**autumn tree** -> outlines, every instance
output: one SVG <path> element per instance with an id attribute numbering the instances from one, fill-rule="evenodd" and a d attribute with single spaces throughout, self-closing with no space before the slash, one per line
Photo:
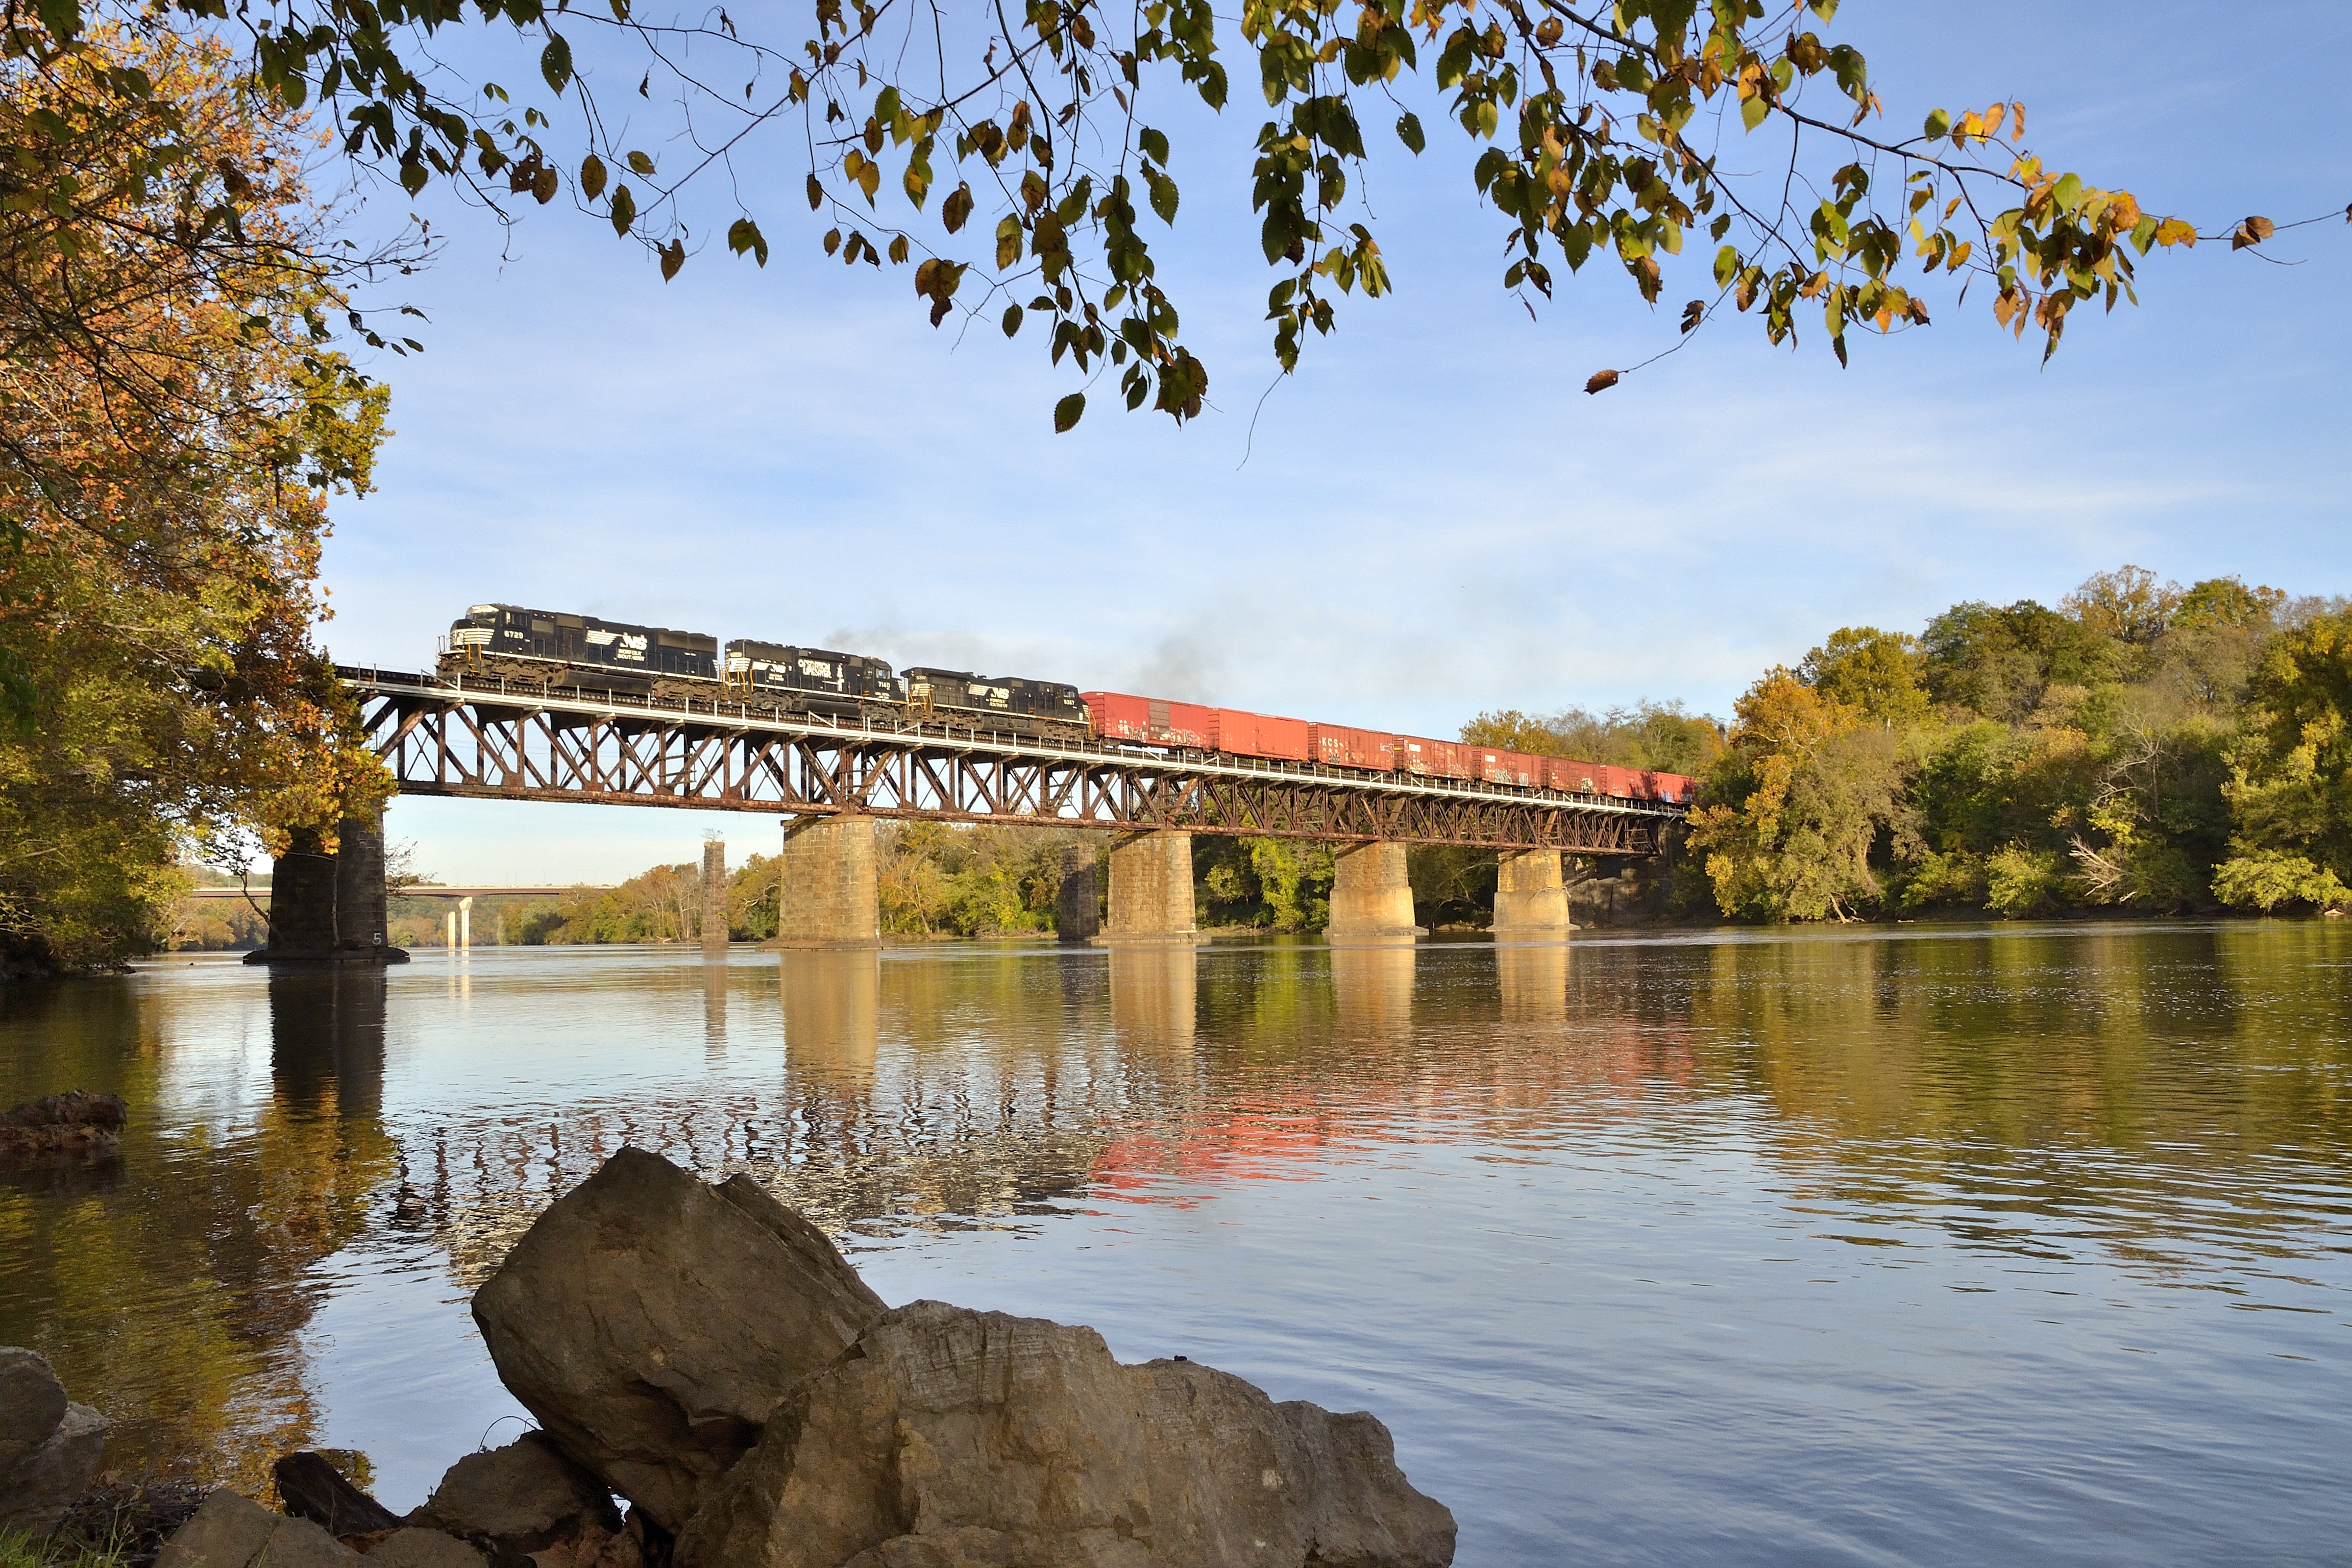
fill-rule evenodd
<path id="1" fill-rule="evenodd" d="M 1765 921 L 1847 920 L 1876 910 L 1887 891 L 1872 856 L 1884 836 L 1909 834 L 1902 801 L 1906 760 L 1895 734 L 1865 722 L 1861 710 L 1825 696 L 1790 669 L 1770 669 L 1738 700 L 1729 752 L 1709 773 L 1704 803 L 1691 814 L 1688 844 L 1698 855 L 1724 914 Z"/>
<path id="2" fill-rule="evenodd" d="M 2341 910 L 2352 901 L 2352 611 L 2323 616 L 2278 637 L 2270 646 L 2252 680 L 2249 735 L 2228 792 L 2236 821 L 2231 857 L 2215 873 L 2215 889 L 2224 902 L 2267 910 L 2286 903 Z"/>
<path id="3" fill-rule="evenodd" d="M 350 702 L 311 639 L 327 491 L 366 489 L 384 397 L 320 342 L 340 298 L 305 258 L 325 243 L 301 171 L 310 144 L 291 114 L 245 91 L 225 48 L 169 35 L 102 29 L 46 63 L 16 57 L 0 68 L 0 132 L 9 139 L 12 169 L 72 170 L 74 198 L 63 205 L 0 200 L 0 654 L 9 721 L 0 734 L 0 931 L 37 963 L 101 963 L 154 943 L 180 889 L 175 866 L 189 852 L 236 856 L 251 837 L 332 828 L 345 813 L 370 811 L 390 790 L 383 769 L 353 742 Z M 123 81 L 169 110 L 170 156 L 153 145 L 153 115 L 95 110 Z M 238 193 L 234 231 L 194 232 L 188 217 L 233 185 Z"/>
<path id="4" fill-rule="evenodd" d="M 1857 710 L 1866 721 L 1888 727 L 1908 726 L 1925 720 L 1931 710 L 1928 697 L 1919 679 L 1918 639 L 1909 634 L 1887 633 L 1874 627 L 1843 627 L 1809 653 L 1799 668 L 1799 677 L 1832 701 Z"/>
<path id="5" fill-rule="evenodd" d="M 1192 417 L 1210 386 L 1153 245 L 1181 212 L 1181 143 L 1189 107 L 1264 100 L 1250 177 L 1275 361 L 1287 373 L 1351 292 L 1377 298 L 1393 286 L 1363 191 L 1375 147 L 1449 148 L 1507 252 L 1498 281 L 1533 307 L 1588 265 L 1612 273 L 1691 332 L 1728 305 L 1778 343 L 1817 332 L 1843 363 L 1852 333 L 1912 331 L 1969 292 L 2005 327 L 2054 350 L 2074 309 L 2133 299 L 2135 267 L 2148 251 L 2225 237 L 2236 249 L 2264 244 L 2278 226 L 2258 216 L 2200 230 L 2031 152 L 2022 103 L 1888 110 L 1861 50 L 1833 26 L 1837 0 L 1638 0 L 1580 7 L 1568 0 L 1252 0 L 1224 17 L 1202 0 L 1154 0 L 1123 13 L 1088 0 L 1031 0 L 988 13 L 817 0 L 806 24 L 692 10 L 666 17 L 621 0 L 578 11 L 536 0 L 260 0 L 223 14 L 216 0 L 6 0 L 5 49 L 46 68 L 71 54 L 97 16 L 150 28 L 216 28 L 245 42 L 257 78 L 289 107 L 315 106 L 353 155 L 381 163 L 409 193 L 448 180 L 499 214 L 565 196 L 646 249 L 667 279 L 714 241 L 764 265 L 783 216 L 757 205 L 778 156 L 805 166 L 804 194 L 825 252 L 849 267 L 900 268 L 934 325 L 961 311 L 1035 336 L 1088 387 L 1108 377 L 1125 405 Z M 516 75 L 475 84 L 437 65 L 435 36 L 462 26 L 511 42 Z M 617 58 L 638 100 L 622 111 L 585 66 Z M 106 84 L 108 99 L 134 108 L 156 97 L 128 77 Z M 1056 405 L 1056 427 L 1074 425 L 1088 396 L 1083 385 Z"/>

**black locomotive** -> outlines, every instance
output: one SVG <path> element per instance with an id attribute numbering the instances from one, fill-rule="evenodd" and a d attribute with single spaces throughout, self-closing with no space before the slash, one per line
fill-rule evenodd
<path id="1" fill-rule="evenodd" d="M 1012 677 L 983 678 L 970 672 L 917 667 L 899 676 L 879 658 L 738 638 L 720 645 L 706 635 L 495 604 L 476 605 L 453 624 L 439 666 L 444 679 L 488 677 L 585 691 L 740 703 L 755 711 L 948 724 L 1076 742 L 1088 739 L 1088 712 L 1075 685 Z"/>
<path id="2" fill-rule="evenodd" d="M 590 690 L 677 697 L 694 695 L 706 699 L 719 677 L 717 639 L 706 635 L 503 605 L 481 605 L 451 625 L 449 651 L 442 657 L 443 672 L 489 673 Z"/>

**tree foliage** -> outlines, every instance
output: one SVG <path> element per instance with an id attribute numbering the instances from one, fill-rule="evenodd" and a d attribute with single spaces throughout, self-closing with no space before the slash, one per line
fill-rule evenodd
<path id="1" fill-rule="evenodd" d="M 2157 911 L 2213 907 L 2334 906 L 2352 875 L 2352 757 L 2343 751 L 2344 702 L 2352 695 L 2352 622 L 2341 606 L 2219 577 L 2184 589 L 2131 565 L 2091 578 L 2053 610 L 2034 603 L 1958 605 L 1933 618 L 1918 637 L 1866 627 L 1836 631 L 1792 669 L 1769 670 L 1740 701 L 1729 752 L 1707 773 L 1689 840 L 1722 912 L 1755 920 L 1810 920 L 1946 909 L 2018 917 L 2097 907 Z"/>
<path id="2" fill-rule="evenodd" d="M 1690 713 L 1681 701 L 1655 702 L 1644 699 L 1629 708 L 1616 708 L 1599 715 L 1573 707 L 1540 719 L 1514 709 L 1483 712 L 1461 727 L 1460 738 L 1470 744 L 1613 765 L 1697 775 L 1722 752 L 1726 742 L 1722 725 L 1713 718 Z"/>
<path id="3" fill-rule="evenodd" d="M 6 51 L 45 70 L 70 58 L 99 16 L 150 28 L 216 27 L 247 42 L 256 79 L 289 108 L 316 107 L 352 154 L 387 165 L 410 194 L 446 179 L 495 207 L 569 195 L 654 257 L 667 279 L 713 239 L 764 266 L 779 214 L 758 205 L 775 149 L 806 163 L 804 193 L 831 258 L 903 269 L 934 325 L 959 310 L 1037 335 L 1089 385 L 1108 374 L 1126 405 L 1191 418 L 1210 389 L 1153 246 L 1181 209 L 1178 147 L 1190 102 L 1223 112 L 1236 91 L 1265 102 L 1250 178 L 1275 359 L 1286 373 L 1350 292 L 1374 298 L 1394 287 L 1362 190 L 1374 148 L 1391 137 L 1412 156 L 1446 137 L 1501 240 L 1500 284 L 1530 303 L 1589 264 L 1619 275 L 1652 306 L 1688 292 L 1676 318 L 1687 333 L 1728 302 L 1779 343 L 1814 330 L 1843 363 L 1851 331 L 1889 333 L 1928 324 L 1930 293 L 1977 288 L 1980 309 L 2053 351 L 2075 307 L 2132 299 L 2136 264 L 2150 250 L 2228 236 L 2234 249 L 2263 244 L 2280 226 L 2256 216 L 2209 232 L 2051 163 L 2027 148 L 2023 104 L 1886 112 L 1862 52 L 1832 27 L 1837 0 L 1250 0 L 1224 17 L 1202 0 L 1151 0 L 1125 13 L 1087 0 L 1027 0 L 977 14 L 869 0 L 816 0 L 810 26 L 709 11 L 655 16 L 623 0 L 577 11 L 535 0 L 261 0 L 226 13 L 216 0 L 59 0 L 7 7 Z M 517 76 L 476 85 L 436 65 L 434 37 L 464 25 L 509 39 Z M 168 99 L 134 77 L 91 82 L 91 100 L 134 121 Z M 601 96 L 589 59 L 619 58 L 641 101 L 625 110 Z M 176 142 L 167 112 L 147 121 L 159 158 Z M 1057 430 L 1078 422 L 1084 388 L 1056 403 Z M 235 218 L 240 195 L 190 209 Z M 708 218 L 687 193 L 717 186 Z"/>
<path id="4" fill-rule="evenodd" d="M 2352 903 L 2346 883 L 2352 882 L 2352 610 L 2323 615 L 2273 638 L 2252 677 L 2248 731 L 2227 790 L 2235 818 L 2234 852 L 2217 876 L 2216 888 L 2225 901 L 2267 910 L 2285 902 L 2340 910 Z"/>
<path id="5" fill-rule="evenodd" d="M 0 201 L 0 931 L 40 961 L 101 963 L 152 945 L 166 930 L 184 853 L 236 858 L 246 842 L 372 810 L 389 794 L 389 776 L 352 739 L 354 714 L 310 634 L 322 608 L 315 584 L 329 488 L 364 491 L 383 422 L 383 395 L 318 341 L 335 294 L 293 257 L 319 216 L 300 179 L 301 136 L 290 117 L 239 92 L 223 49 L 164 36 L 102 30 L 44 70 L 15 59 L 0 71 L 0 123 L 11 136 L 45 138 L 80 182 L 64 212 L 17 195 Z M 171 109 L 172 160 L 145 144 L 149 123 L 90 114 L 91 82 L 134 80 Z M 173 170 L 204 189 L 234 177 L 243 192 L 236 237 L 183 234 L 190 195 Z"/>

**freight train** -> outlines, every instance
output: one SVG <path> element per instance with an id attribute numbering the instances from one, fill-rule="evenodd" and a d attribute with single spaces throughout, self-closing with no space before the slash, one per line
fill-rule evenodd
<path id="1" fill-rule="evenodd" d="M 1064 743 L 1098 742 L 1198 755 L 1290 762 L 1358 773 L 1402 773 L 1629 799 L 1688 803 L 1696 782 L 1685 776 L 1106 691 L 1085 691 L 1066 683 L 917 666 L 898 673 L 878 658 L 739 638 L 722 645 L 709 635 L 494 604 L 474 605 L 453 625 L 438 667 L 444 679 L 491 676 L 591 692 L 702 701 L 729 700 L 782 716 L 819 715 L 871 721 L 937 723 L 1013 732 Z"/>

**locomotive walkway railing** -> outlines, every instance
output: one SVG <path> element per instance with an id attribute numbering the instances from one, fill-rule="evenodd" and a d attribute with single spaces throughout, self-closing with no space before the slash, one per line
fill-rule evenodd
<path id="1" fill-rule="evenodd" d="M 1313 838 L 1342 842 L 1412 842 L 1639 856 L 1657 853 L 1661 831 L 1685 815 L 1681 804 L 1572 794 L 1485 782 L 1189 754 L 1094 742 L 1064 743 L 948 724 L 775 716 L 741 706 L 518 685 L 497 678 L 445 680 L 429 675 L 339 666 L 339 674 L 360 699 L 367 738 L 406 795 L 637 805 L 811 816 L 858 812 L 887 818 Z"/>

